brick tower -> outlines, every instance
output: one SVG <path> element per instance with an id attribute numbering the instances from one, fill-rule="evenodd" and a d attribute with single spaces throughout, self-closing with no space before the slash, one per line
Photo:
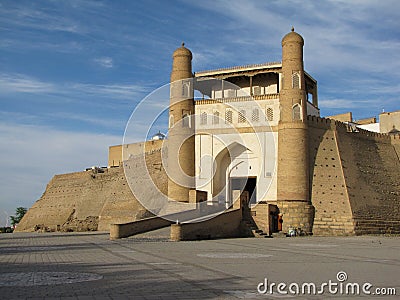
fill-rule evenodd
<path id="1" fill-rule="evenodd" d="M 168 196 L 169 200 L 184 202 L 189 202 L 189 189 L 195 189 L 195 140 L 194 135 L 195 131 L 193 118 L 194 114 L 193 79 L 192 68 L 192 54 L 190 50 L 184 47 L 184 42 L 182 46 L 174 51 L 171 76 L 169 118 L 168 147 L 167 174 L 168 172 Z"/>
<path id="2" fill-rule="evenodd" d="M 311 234 L 314 215 L 314 207 L 311 205 L 309 183 L 308 144 L 307 103 L 305 82 L 304 77 L 303 54 L 304 39 L 292 29 L 293 30 L 282 38 L 282 87 L 280 93 L 280 102 L 281 116 L 278 127 L 278 165 L 277 202 L 283 221 L 283 231 L 287 233 L 290 227 L 299 228 Z"/>

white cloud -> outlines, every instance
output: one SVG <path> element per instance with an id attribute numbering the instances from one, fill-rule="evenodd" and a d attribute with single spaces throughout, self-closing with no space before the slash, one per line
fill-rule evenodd
<path id="1" fill-rule="evenodd" d="M 50 114 L 45 115 L 45 117 L 50 118 L 56 118 L 61 122 L 64 120 L 71 120 L 94 125 L 99 126 L 108 130 L 121 130 L 125 128 L 126 124 L 126 120 L 123 118 L 118 119 L 114 119 L 87 114 L 81 113 L 54 112 Z M 0 114 L 1 116 L 1 111 Z"/>
<path id="2" fill-rule="evenodd" d="M 306 66 L 311 67 L 313 72 L 326 73 L 333 69 L 345 71 L 349 69 L 364 72 L 393 72 L 395 75 L 400 67 L 400 58 L 398 34 L 398 28 L 395 24 L 398 19 L 398 8 L 400 8 L 398 1 L 387 1 L 383 2 L 371 1 L 273 1 L 268 2 L 258 1 L 206 1 L 191 2 L 191 4 L 224 16 L 227 20 L 222 28 L 219 28 L 219 40 L 215 41 L 217 47 L 222 43 L 230 43 L 232 49 L 238 44 L 250 46 L 239 55 L 244 58 L 248 55 L 259 55 L 260 50 L 271 48 L 271 44 L 279 42 L 283 34 L 290 30 L 290 26 L 294 25 L 296 30 L 305 37 L 305 54 Z M 232 50 L 236 58 L 238 53 Z"/>
<path id="3" fill-rule="evenodd" d="M 149 87 L 143 85 L 129 84 L 91 84 L 75 83 L 68 86 L 72 89 L 81 93 L 103 97 L 126 98 L 132 99 L 140 95 L 149 91 Z"/>
<path id="4" fill-rule="evenodd" d="M 319 100 L 319 107 L 321 108 L 325 108 L 344 109 L 351 109 L 356 108 L 359 104 L 349 100 L 345 99 L 330 99 L 328 100 Z"/>
<path id="5" fill-rule="evenodd" d="M 30 34 L 30 40 L 22 39 L 17 36 L 15 37 L 3 38 L 0 42 L 0 48 L 7 49 L 12 49 L 16 52 L 23 52 L 27 53 L 31 51 L 49 51 L 53 53 L 60 53 L 75 54 L 81 52 L 84 48 L 83 42 L 73 41 L 59 41 L 57 42 L 53 41 L 49 41 L 40 37 L 40 35 L 36 34 Z"/>
<path id="6" fill-rule="evenodd" d="M 13 213 L 18 206 L 30 207 L 42 194 L 48 181 L 56 174 L 80 171 L 93 165 L 107 165 L 108 146 L 122 143 L 122 136 L 117 136 L 88 133 L 77 133 L 58 130 L 47 127 L 10 124 L 0 123 L 0 162 L 2 169 L 0 176 L 1 187 L 0 198 L 0 222 L 5 222 L 5 216 L 3 220 L 1 214 L 5 215 L 4 211 Z"/>
<path id="7" fill-rule="evenodd" d="M 4 21 L 4 23 L 10 25 L 22 28 L 26 28 L 39 30 L 50 31 L 59 31 L 73 33 L 85 33 L 86 31 L 81 24 L 74 20 L 63 15 L 45 12 L 44 10 L 40 10 L 39 6 L 32 8 L 23 5 L 15 6 L 1 6 L 1 15 Z"/>
<path id="8" fill-rule="evenodd" d="M 41 81 L 32 77 L 21 74 L 12 74 L 0 73 L 0 79 L 1 93 L 8 92 L 12 92 L 33 93 L 37 94 L 38 93 L 44 93 L 53 92 L 56 90 L 54 85 L 50 83 Z"/>
<path id="9" fill-rule="evenodd" d="M 371 114 L 375 111 L 377 110 L 373 110 L 380 106 L 380 102 L 378 98 L 371 99 L 355 100 L 350 99 L 332 98 L 334 99 L 329 99 L 319 100 L 319 107 L 323 109 L 358 109 L 360 110 L 371 109 Z"/>
<path id="10" fill-rule="evenodd" d="M 102 57 L 94 59 L 94 62 L 101 66 L 101 67 L 108 68 L 112 68 L 113 66 L 113 59 L 109 57 Z"/>
<path id="11" fill-rule="evenodd" d="M 75 96 L 92 95 L 97 97 L 118 98 L 132 99 L 149 92 L 150 88 L 147 86 L 139 84 L 113 84 L 115 83 L 105 84 L 77 83 L 62 83 L 48 82 L 29 76 L 22 74 L 18 74 L 0 73 L 0 94 L 5 93 L 21 93 L 50 94 L 55 94 L 67 96 L 74 98 Z"/>

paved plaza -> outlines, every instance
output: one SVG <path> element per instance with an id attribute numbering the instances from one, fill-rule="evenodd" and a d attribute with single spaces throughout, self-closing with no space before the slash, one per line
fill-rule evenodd
<path id="1" fill-rule="evenodd" d="M 229 239 L 185 242 L 171 242 L 166 238 L 168 231 L 164 229 L 155 233 L 121 240 L 109 241 L 107 233 L 56 233 L 36 234 L 32 233 L 0 234 L 0 299 L 270 299 L 282 298 L 311 299 L 336 299 L 363 298 L 395 299 L 400 296 L 375 296 L 377 287 L 386 292 L 392 287 L 400 295 L 400 237 L 367 236 L 359 237 L 318 237 Z M 327 286 L 322 295 L 296 294 L 287 291 L 291 283 L 293 289 L 298 285 L 302 288 L 302 283 L 316 283 L 318 290 L 322 284 L 333 280 L 340 287 L 340 283 L 371 283 L 370 295 L 348 296 L 338 290 L 335 295 L 329 294 Z M 266 280 L 269 289 L 272 284 L 286 283 L 286 294 L 282 294 L 275 290 L 259 293 L 256 286 L 263 292 Z"/>

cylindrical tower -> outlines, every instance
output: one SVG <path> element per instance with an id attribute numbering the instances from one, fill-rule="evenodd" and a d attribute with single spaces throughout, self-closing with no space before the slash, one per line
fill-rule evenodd
<path id="1" fill-rule="evenodd" d="M 194 135 L 195 131 L 194 127 L 195 123 L 193 119 L 194 113 L 193 79 L 192 68 L 192 54 L 190 50 L 184 47 L 184 42 L 182 46 L 174 51 L 171 77 L 170 96 L 169 119 L 168 146 L 167 172 L 168 178 L 168 196 L 169 200 L 185 202 L 189 202 L 189 190 L 195 188 L 195 140 Z"/>
<path id="2" fill-rule="evenodd" d="M 308 142 L 307 109 L 306 90 L 304 77 L 303 54 L 304 39 L 292 28 L 291 32 L 284 36 L 282 40 L 282 87 L 280 93 L 280 105 L 281 115 L 278 127 L 278 161 L 277 176 L 278 180 L 277 189 L 277 202 L 280 212 L 283 216 L 283 231 L 288 232 L 289 228 L 300 228 L 307 232 L 311 232 L 314 215 L 314 210 L 310 202 L 309 181 Z"/>

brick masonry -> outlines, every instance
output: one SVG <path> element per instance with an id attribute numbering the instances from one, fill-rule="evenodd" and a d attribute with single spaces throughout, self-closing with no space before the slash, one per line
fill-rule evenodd
<path id="1" fill-rule="evenodd" d="M 55 175 L 48 184 L 44 193 L 41 197 L 28 211 L 17 227 L 17 231 L 33 231 L 37 230 L 50 231 L 84 231 L 93 230 L 108 231 L 110 224 L 118 222 L 125 223 L 135 221 L 151 215 L 136 199 L 129 188 L 122 166 L 114 168 L 109 168 L 103 173 L 95 174 L 91 171 L 78 172 L 69 174 Z M 161 161 L 161 151 L 152 151 L 146 155 L 146 161 L 150 174 L 165 193 L 167 184 L 165 170 L 155 163 Z M 139 182 L 139 178 L 132 179 Z"/>
<path id="2" fill-rule="evenodd" d="M 343 123 L 315 117 L 309 117 L 310 139 L 309 147 L 310 155 L 310 181 L 312 202 L 316 210 L 313 229 L 313 233 L 319 235 L 344 235 L 365 234 L 400 233 L 400 213 L 399 209 L 400 199 L 400 189 L 398 183 L 400 179 L 400 164 L 394 144 L 389 136 L 371 133 L 366 131 L 354 132 L 349 132 L 347 126 Z"/>

